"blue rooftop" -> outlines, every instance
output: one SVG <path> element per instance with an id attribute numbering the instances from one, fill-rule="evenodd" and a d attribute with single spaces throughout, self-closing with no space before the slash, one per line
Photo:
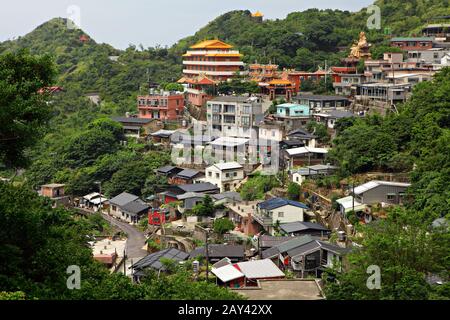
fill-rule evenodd
<path id="1" fill-rule="evenodd" d="M 297 207 L 304 209 L 309 209 L 307 208 L 309 207 L 302 203 L 296 201 L 284 199 L 285 198 L 275 198 L 259 203 L 258 206 L 259 208 L 265 210 L 271 210 L 279 208 L 284 206 L 289 205 Z"/>

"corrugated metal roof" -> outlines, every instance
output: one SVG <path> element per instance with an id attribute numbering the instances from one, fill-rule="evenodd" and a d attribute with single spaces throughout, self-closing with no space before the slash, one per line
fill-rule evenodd
<path id="1" fill-rule="evenodd" d="M 263 259 L 265 260 L 260 260 L 244 262 L 238 263 L 237 265 L 246 278 L 251 279 L 260 279 L 271 278 L 284 277 L 285 275 L 273 262 L 272 260 L 268 259 Z"/>
<path id="2" fill-rule="evenodd" d="M 227 282 L 244 277 L 244 274 L 235 267 L 235 266 L 231 264 L 229 265 L 223 266 L 219 268 L 214 268 L 210 271 L 223 282 Z"/>
<path id="3" fill-rule="evenodd" d="M 286 150 L 286 151 L 290 156 L 304 154 L 312 153 L 327 154 L 328 152 L 328 150 L 323 148 L 315 148 L 305 147 L 301 147 L 299 148 L 295 148 Z"/>
<path id="4" fill-rule="evenodd" d="M 355 188 L 354 193 L 354 194 L 359 195 L 363 193 L 379 186 L 388 186 L 405 187 L 409 187 L 412 185 L 408 183 L 393 182 L 387 181 L 381 181 L 375 180 L 364 184 Z"/>

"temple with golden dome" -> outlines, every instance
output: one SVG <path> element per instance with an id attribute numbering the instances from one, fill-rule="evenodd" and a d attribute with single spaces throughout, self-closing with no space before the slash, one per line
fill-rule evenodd
<path id="1" fill-rule="evenodd" d="M 264 15 L 259 11 L 257 11 L 251 15 L 254 20 L 258 22 L 262 22 L 264 17 Z"/>

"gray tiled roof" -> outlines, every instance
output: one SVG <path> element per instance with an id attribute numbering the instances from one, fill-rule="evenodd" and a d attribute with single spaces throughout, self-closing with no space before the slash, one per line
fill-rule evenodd
<path id="1" fill-rule="evenodd" d="M 139 125 L 144 125 L 154 120 L 152 119 L 139 118 L 129 117 L 113 117 L 112 120 L 122 123 L 131 123 Z"/>
<path id="2" fill-rule="evenodd" d="M 147 268 L 151 268 L 164 271 L 166 269 L 161 262 L 161 258 L 170 259 L 176 261 L 183 261 L 188 259 L 189 254 L 174 248 L 171 248 L 154 253 L 147 256 L 135 263 L 131 268 L 138 270 L 143 270 Z"/>
<path id="3" fill-rule="evenodd" d="M 281 253 L 285 253 L 293 249 L 304 245 L 315 240 L 310 235 L 305 235 L 305 236 L 293 238 L 292 240 L 289 240 L 273 247 L 262 252 L 262 257 L 263 259 L 267 258 L 271 258 Z"/>
<path id="4" fill-rule="evenodd" d="M 199 183 L 195 184 L 179 185 L 178 187 L 185 192 L 195 192 L 199 193 L 209 191 L 219 190 L 218 187 L 210 183 Z"/>
<path id="5" fill-rule="evenodd" d="M 109 202 L 114 205 L 121 207 L 139 198 L 140 197 L 124 192 L 111 199 Z"/>
<path id="6" fill-rule="evenodd" d="M 316 223 L 306 222 L 291 222 L 293 223 L 289 223 L 280 225 L 280 229 L 286 233 L 293 233 L 306 230 L 325 231 L 329 231 L 328 229 L 321 225 Z"/>
<path id="7" fill-rule="evenodd" d="M 201 172 L 197 170 L 187 169 L 185 169 L 177 174 L 177 177 L 183 178 L 187 178 L 190 179 L 195 177 L 196 176 Z"/>
<path id="8" fill-rule="evenodd" d="M 150 206 L 146 204 L 146 203 L 139 199 L 136 199 L 136 200 L 129 203 L 121 207 L 122 211 L 135 215 L 147 210 L 151 207 Z"/>
<path id="9" fill-rule="evenodd" d="M 244 258 L 245 254 L 245 250 L 243 245 L 213 245 L 208 245 L 208 254 L 210 258 L 236 258 L 234 257 L 240 258 Z M 194 258 L 200 256 L 205 256 L 205 247 L 197 248 L 190 253 L 190 258 Z"/>

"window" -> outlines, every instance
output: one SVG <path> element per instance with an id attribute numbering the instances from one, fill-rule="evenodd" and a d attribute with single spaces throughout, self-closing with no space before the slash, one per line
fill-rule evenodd
<path id="1" fill-rule="evenodd" d="M 279 212 L 278 215 L 279 218 L 284 218 L 284 212 Z"/>
<path id="2" fill-rule="evenodd" d="M 238 175 L 238 173 L 236 172 L 234 172 L 234 177 L 237 177 Z"/>
<path id="3" fill-rule="evenodd" d="M 219 179 L 220 178 L 220 174 L 218 173 L 216 173 L 216 178 Z"/>
<path id="4" fill-rule="evenodd" d="M 208 172 L 208 176 L 211 177 L 212 177 L 212 172 Z"/>
<path id="5" fill-rule="evenodd" d="M 395 200 L 396 196 L 396 194 L 387 194 L 387 201 L 391 202 Z"/>

